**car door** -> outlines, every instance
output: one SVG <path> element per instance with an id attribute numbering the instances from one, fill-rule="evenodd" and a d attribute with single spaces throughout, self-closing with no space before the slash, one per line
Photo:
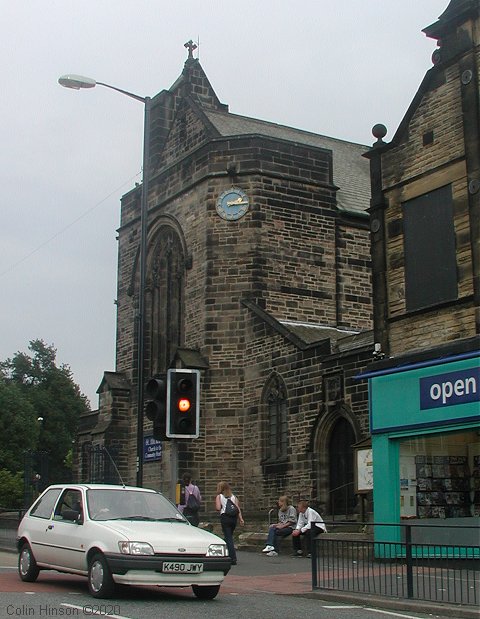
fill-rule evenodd
<path id="1" fill-rule="evenodd" d="M 53 566 L 70 570 L 85 570 L 86 561 L 85 556 L 83 522 L 83 502 L 81 490 L 67 488 L 63 492 L 56 505 L 52 520 L 49 524 L 45 537 L 48 549 L 48 563 Z"/>
<path id="2" fill-rule="evenodd" d="M 22 523 L 23 531 L 26 536 L 29 540 L 35 558 L 38 563 L 48 563 L 50 559 L 48 536 L 52 522 L 53 512 L 62 488 L 49 488 L 37 501 L 30 510 Z"/>

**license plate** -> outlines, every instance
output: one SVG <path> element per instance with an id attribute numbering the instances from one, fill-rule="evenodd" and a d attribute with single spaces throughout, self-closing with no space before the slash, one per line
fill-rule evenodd
<path id="1" fill-rule="evenodd" d="M 199 573 L 203 572 L 203 563 L 175 562 L 164 562 L 162 568 L 162 572 L 167 573 L 183 573 L 188 574 Z"/>

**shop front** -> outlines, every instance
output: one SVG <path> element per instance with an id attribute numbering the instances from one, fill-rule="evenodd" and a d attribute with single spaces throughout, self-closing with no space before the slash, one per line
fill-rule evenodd
<path id="1" fill-rule="evenodd" d="M 413 363 L 388 367 L 388 361 L 382 368 L 362 375 L 369 379 L 370 419 L 372 440 L 374 523 L 411 523 L 412 542 L 419 544 L 479 545 L 480 499 L 480 351 L 476 351 Z M 392 542 L 404 541 L 405 526 L 376 527 L 374 539 Z"/>

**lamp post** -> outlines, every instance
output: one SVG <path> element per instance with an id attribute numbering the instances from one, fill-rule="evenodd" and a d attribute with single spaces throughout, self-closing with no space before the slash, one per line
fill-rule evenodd
<path id="1" fill-rule="evenodd" d="M 143 171 L 140 216 L 140 225 L 141 229 L 139 267 L 140 274 L 138 311 L 137 374 L 137 386 L 138 390 L 137 405 L 137 486 L 143 486 L 143 434 L 144 412 L 144 345 L 145 323 L 145 295 L 147 240 L 147 227 L 149 176 L 150 117 L 151 105 L 151 98 L 137 95 L 106 83 L 95 81 L 94 79 L 77 75 L 69 74 L 60 77 L 58 81 L 61 86 L 77 90 L 85 88 L 92 88 L 98 85 L 117 91 L 144 104 L 144 132 L 143 155 Z"/>

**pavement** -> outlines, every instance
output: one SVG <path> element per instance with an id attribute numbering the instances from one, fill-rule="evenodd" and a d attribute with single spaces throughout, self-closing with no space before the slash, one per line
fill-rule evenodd
<path id="1" fill-rule="evenodd" d="M 459 619 L 480 619 L 479 608 L 443 603 L 435 603 L 422 600 L 413 600 L 367 594 L 358 594 L 318 589 L 312 591 L 311 563 L 309 559 L 292 557 L 287 553 L 274 557 L 268 557 L 259 552 L 244 551 L 240 550 L 237 553 L 238 563 L 231 568 L 222 585 L 221 594 L 226 594 L 259 593 L 297 596 L 343 604 L 345 603 L 394 611 L 408 611 L 423 615 L 428 614 Z M 0 538 L 0 565 L 15 564 L 14 550 L 11 544 L 4 544 Z"/>
<path id="2" fill-rule="evenodd" d="M 309 559 L 292 557 L 288 554 L 281 554 L 276 557 L 268 557 L 259 552 L 237 551 L 238 564 L 232 567 L 222 586 L 222 592 L 238 592 L 242 591 L 294 595 L 331 602 L 352 604 L 390 610 L 416 612 L 423 615 L 428 614 L 455 618 L 480 619 L 480 609 L 473 606 L 464 606 L 456 604 L 438 603 L 421 600 L 414 600 L 361 593 L 353 593 L 318 589 L 312 591 L 311 563 Z"/>

